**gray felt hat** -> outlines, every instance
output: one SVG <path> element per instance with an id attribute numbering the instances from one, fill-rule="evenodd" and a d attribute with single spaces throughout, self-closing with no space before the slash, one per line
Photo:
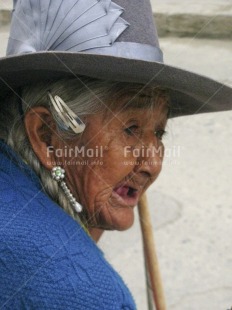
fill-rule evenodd
<path id="1" fill-rule="evenodd" d="M 17 92 L 20 87 L 36 81 L 83 75 L 95 78 L 126 82 L 133 82 L 152 85 L 158 85 L 169 89 L 172 110 L 171 117 L 199 113 L 228 110 L 232 109 L 232 89 L 229 87 L 207 78 L 196 74 L 163 64 L 163 57 L 159 45 L 156 29 L 154 25 L 151 7 L 149 0 L 36 0 L 14 0 L 14 7 L 11 28 L 6 57 L 0 59 L 0 97 L 10 91 Z"/>

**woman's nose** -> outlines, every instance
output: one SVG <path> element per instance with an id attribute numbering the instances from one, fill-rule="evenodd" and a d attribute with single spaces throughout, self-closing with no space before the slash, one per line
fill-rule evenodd
<path id="1" fill-rule="evenodd" d="M 161 170 L 164 153 L 164 147 L 161 141 L 155 137 L 152 137 L 154 138 L 145 144 L 142 144 L 140 150 L 139 155 L 137 158 L 136 172 L 144 173 L 148 175 L 152 179 L 157 177 Z"/>

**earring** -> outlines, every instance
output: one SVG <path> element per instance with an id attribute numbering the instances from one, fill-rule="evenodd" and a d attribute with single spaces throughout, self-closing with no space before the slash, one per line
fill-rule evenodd
<path id="1" fill-rule="evenodd" d="M 64 192 L 71 204 L 74 208 L 76 212 L 80 213 L 81 212 L 83 208 L 76 200 L 71 193 L 66 183 L 63 179 L 65 178 L 65 170 L 60 167 L 61 166 L 55 166 L 57 167 L 53 167 L 51 171 L 52 178 L 58 182 L 59 182 Z"/>

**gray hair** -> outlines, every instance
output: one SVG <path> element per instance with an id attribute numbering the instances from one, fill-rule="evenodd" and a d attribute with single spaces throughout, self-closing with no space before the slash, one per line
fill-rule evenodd
<path id="1" fill-rule="evenodd" d="M 77 78 L 79 79 L 68 78 L 47 83 L 42 82 L 22 88 L 20 100 L 14 96 L 8 97 L 1 106 L 0 121 L 0 139 L 2 139 L 16 151 L 29 166 L 33 169 L 40 179 L 45 192 L 69 214 L 76 220 L 80 221 L 78 214 L 74 211 L 65 195 L 56 182 L 51 177 L 50 172 L 41 163 L 34 152 L 29 141 L 24 125 L 23 116 L 28 110 L 36 106 L 43 106 L 50 110 L 56 122 L 61 137 L 68 139 L 72 138 L 74 134 L 72 131 L 61 126 L 56 114 L 48 99 L 48 90 L 54 96 L 59 95 L 67 105 L 81 118 L 88 115 L 107 112 L 112 109 L 120 108 L 120 99 L 127 96 L 129 102 L 133 102 L 133 97 L 137 105 L 139 96 L 141 102 L 151 108 L 158 102 L 155 99 L 162 97 L 166 103 L 169 99 L 162 88 L 147 87 L 145 88 L 141 85 L 137 84 L 96 80 L 84 77 Z M 85 212 L 80 215 L 82 221 L 87 221 Z"/>

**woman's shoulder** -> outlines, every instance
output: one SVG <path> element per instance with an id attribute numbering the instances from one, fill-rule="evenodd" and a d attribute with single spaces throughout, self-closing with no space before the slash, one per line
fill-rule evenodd
<path id="1" fill-rule="evenodd" d="M 62 209 L 45 194 L 42 189 L 37 186 L 28 178 L 22 173 L 18 173 L 14 174 L 14 169 L 11 169 L 12 175 L 0 170 L 0 213 L 1 233 L 0 237 L 2 245 L 5 245 L 19 256 L 20 252 L 28 254 L 22 257 L 28 264 L 31 260 L 34 265 L 36 261 L 47 259 L 55 258 L 61 253 L 71 256 L 76 255 L 81 258 L 85 256 L 89 251 L 93 251 L 92 255 L 101 256 L 101 252 L 83 229 L 80 224 L 75 221 Z"/>
<path id="2" fill-rule="evenodd" d="M 21 201 L 15 204 L 19 207 L 18 212 L 14 212 L 10 221 L 3 226 L 1 231 L 0 268 L 1 277 L 0 284 L 0 305 L 6 304 L 6 309 L 21 309 L 27 306 L 25 309 L 107 309 L 122 309 L 118 306 L 128 300 L 133 304 L 130 294 L 118 275 L 105 260 L 101 252 L 93 241 L 73 219 L 57 206 L 46 199 L 41 192 L 33 199 L 24 189 Z"/>

